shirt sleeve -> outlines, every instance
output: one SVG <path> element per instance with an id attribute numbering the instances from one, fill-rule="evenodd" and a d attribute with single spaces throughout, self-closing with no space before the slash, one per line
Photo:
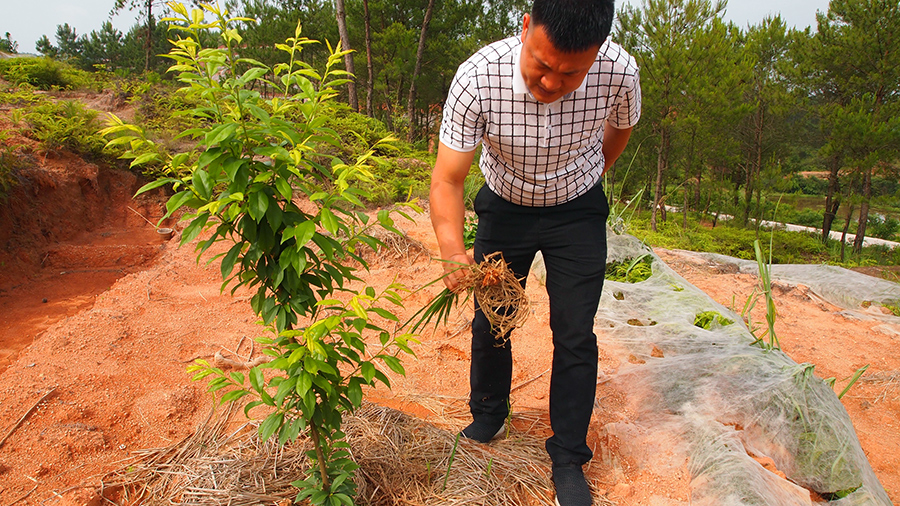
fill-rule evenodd
<path id="1" fill-rule="evenodd" d="M 626 82 L 626 86 L 624 86 L 624 93 L 621 94 L 608 119 L 609 123 L 614 127 L 619 128 L 627 128 L 632 127 L 637 124 L 641 116 L 641 91 L 639 75 L 639 70 L 635 69 L 630 85 Z"/>
<path id="2" fill-rule="evenodd" d="M 470 74 L 461 67 L 452 81 L 444 107 L 442 121 L 440 129 L 440 141 L 447 146 L 457 151 L 466 152 L 474 150 L 481 143 L 484 133 L 485 123 L 481 112 L 481 105 L 476 84 Z"/>

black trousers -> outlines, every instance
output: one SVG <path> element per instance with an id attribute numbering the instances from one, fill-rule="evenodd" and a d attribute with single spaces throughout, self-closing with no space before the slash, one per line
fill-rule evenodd
<path id="1" fill-rule="evenodd" d="M 550 324 L 553 342 L 552 373 L 550 383 L 550 418 L 554 435 L 546 441 L 546 448 L 554 465 L 584 464 L 592 458 L 592 452 L 585 442 L 595 397 L 598 362 L 597 338 L 593 331 L 593 323 L 603 285 L 606 262 L 606 222 L 609 212 L 608 203 L 600 183 L 586 194 L 562 205 L 540 208 L 515 205 L 503 199 L 484 186 L 475 199 L 475 210 L 479 218 L 474 250 L 475 260 L 479 261 L 488 254 L 499 250 L 524 285 L 536 252 L 542 252 L 547 271 L 546 286 L 550 302 Z M 470 373 L 470 409 L 474 419 L 494 425 L 505 419 L 509 412 L 509 399 L 512 370 L 511 338 L 500 347 L 476 301 L 476 309 L 472 327 L 472 357 Z"/>

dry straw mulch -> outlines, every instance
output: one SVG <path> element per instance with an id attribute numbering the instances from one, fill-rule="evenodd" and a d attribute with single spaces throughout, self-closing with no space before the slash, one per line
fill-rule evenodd
<path id="1" fill-rule="evenodd" d="M 461 439 L 456 448 L 449 474 L 447 470 L 456 440 L 456 430 L 446 430 L 396 410 L 365 402 L 355 415 L 346 417 L 343 427 L 357 464 L 358 505 L 552 505 L 553 498 L 548 458 L 543 448 L 543 440 L 512 428 L 507 438 L 485 446 Z M 102 490 L 110 505 L 161 505 L 165 504 L 246 506 L 265 504 L 289 505 L 298 491 L 289 483 L 302 477 L 309 464 L 305 452 L 311 448 L 309 441 L 301 440 L 281 448 L 272 442 L 260 442 L 253 424 L 246 424 L 240 430 L 226 433 L 230 423 L 233 428 L 232 411 L 214 414 L 189 438 L 172 446 L 140 452 L 129 466 L 104 478 Z M 449 420 L 446 416 L 465 416 L 464 409 L 448 410 L 440 407 L 440 401 L 432 400 L 431 404 L 437 409 L 436 422 L 449 422 L 448 426 L 459 427 L 458 420 Z M 514 427 L 529 426 L 528 414 L 516 414 Z M 530 428 L 543 423 L 535 414 Z M 427 406 L 429 401 L 419 398 L 417 402 Z M 542 433 L 547 429 L 543 426 L 535 432 Z M 238 409 L 234 418 L 243 417 Z"/>

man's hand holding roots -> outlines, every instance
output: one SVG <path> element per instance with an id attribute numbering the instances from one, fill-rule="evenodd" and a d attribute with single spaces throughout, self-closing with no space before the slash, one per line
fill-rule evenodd
<path id="1" fill-rule="evenodd" d="M 446 288 L 413 316 L 410 321 L 420 318 L 412 327 L 412 332 L 434 320 L 436 324 L 442 321 L 446 324 L 451 309 L 457 304 L 459 294 L 465 292 L 467 297 L 472 293 L 477 297 L 480 309 L 484 312 L 500 344 L 504 343 L 510 331 L 523 325 L 530 313 L 529 301 L 522 285 L 508 265 L 499 251 L 486 256 L 482 262 L 477 263 L 467 254 L 455 254 L 445 261 L 443 278 Z"/>

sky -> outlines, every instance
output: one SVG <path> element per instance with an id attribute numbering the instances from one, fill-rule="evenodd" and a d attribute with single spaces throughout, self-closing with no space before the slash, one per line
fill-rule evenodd
<path id="1" fill-rule="evenodd" d="M 35 52 L 35 43 L 44 33 L 55 45 L 56 26 L 66 23 L 75 28 L 78 35 L 86 34 L 98 29 L 107 18 L 115 0 L 0 0 L 0 38 L 8 31 L 12 39 L 19 43 L 19 52 Z M 788 26 L 802 28 L 815 25 L 815 15 L 817 11 L 827 11 L 828 0 L 729 0 L 724 19 L 732 21 L 742 27 L 759 23 L 766 15 L 780 13 Z M 124 32 L 136 23 L 137 12 L 125 12 L 112 19 L 114 27 Z M 617 7 L 625 3 L 639 5 L 641 0 L 617 0 Z"/>

